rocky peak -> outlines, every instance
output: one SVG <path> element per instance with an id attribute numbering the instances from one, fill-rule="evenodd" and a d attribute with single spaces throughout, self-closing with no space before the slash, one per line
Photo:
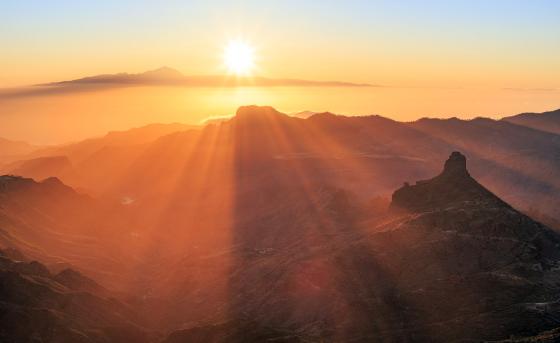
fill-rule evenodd
<path id="1" fill-rule="evenodd" d="M 466 157 L 459 152 L 455 151 L 450 156 L 444 164 L 444 169 L 439 175 L 431 179 L 419 181 L 414 185 L 407 184 L 393 193 L 391 208 L 402 209 L 414 212 L 420 212 L 457 206 L 468 204 L 483 204 L 493 206 L 509 206 L 481 185 L 473 178 L 470 175 L 467 168 Z"/>
<path id="2" fill-rule="evenodd" d="M 444 165 L 443 174 L 454 175 L 459 176 L 457 177 L 464 176 L 469 176 L 466 163 L 466 157 L 458 151 L 454 151 L 447 160 Z"/>

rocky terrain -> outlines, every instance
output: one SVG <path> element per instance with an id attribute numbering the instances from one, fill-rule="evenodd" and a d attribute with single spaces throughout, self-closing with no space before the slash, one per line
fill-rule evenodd
<path id="1" fill-rule="evenodd" d="M 201 342 L 207 340 L 217 342 L 268 341 L 255 334 L 271 334 L 270 328 L 280 331 L 272 336 L 282 341 L 339 342 L 405 342 L 495 341 L 512 337 L 529 340 L 557 327 L 559 318 L 558 291 L 560 252 L 560 235 L 517 211 L 484 188 L 468 174 L 464 155 L 456 152 L 450 156 L 441 174 L 432 179 L 405 186 L 394 193 L 390 216 L 373 228 L 366 223 L 355 223 L 336 213 L 335 232 L 324 232 L 325 240 L 316 238 L 256 257 L 247 256 L 242 259 L 243 270 L 232 277 L 236 298 L 233 308 L 234 321 L 176 332 L 168 338 L 169 342 Z M 252 329 L 243 329 L 248 324 Z"/>
<path id="2" fill-rule="evenodd" d="M 240 146 L 242 137 L 247 155 L 258 154 L 267 156 L 266 164 L 297 165 L 313 173 L 315 178 L 323 178 L 362 197 L 387 196 L 404 181 L 426 178 L 437 172 L 439 165 L 434 162 L 446 158 L 450 151 L 459 150 L 470 156 L 470 172 L 493 192 L 509 203 L 525 212 L 532 213 L 551 226 L 557 226 L 560 216 L 557 206 L 560 184 L 556 177 L 559 166 L 560 136 L 543 128 L 536 129 L 524 121 L 477 118 L 472 120 L 448 119 L 421 119 L 407 124 L 379 116 L 348 117 L 329 113 L 312 113 L 304 118 L 288 116 L 268 107 L 249 106 L 240 108 L 235 117 L 198 128 L 180 124 L 152 125 L 127 131 L 111 133 L 106 136 L 57 147 L 39 149 L 27 155 L 20 155 L 17 161 L 0 166 L 0 173 L 20 175 L 40 180 L 54 175 L 72 187 L 96 196 L 109 196 L 117 199 L 134 198 L 137 204 L 154 204 L 153 196 L 168 196 L 171 190 L 164 191 L 161 187 L 170 187 L 185 169 L 185 164 L 199 169 L 209 157 L 205 152 L 217 151 L 211 162 L 227 171 L 236 157 L 235 145 Z M 558 119 L 558 111 L 542 114 L 532 114 L 536 119 L 548 123 Z M 163 171 L 169 176 L 163 179 L 159 176 Z"/>
<path id="3" fill-rule="evenodd" d="M 477 119 L 471 121 L 426 119 L 404 124 L 378 116 L 348 117 L 318 112 L 306 119 L 290 117 L 269 107 L 241 107 L 234 118 L 198 129 L 151 135 L 146 141 L 127 131 L 78 145 L 57 148 L 56 154 L 68 155 L 71 173 L 39 180 L 10 175 L 0 176 L 0 246 L 3 250 L 2 304 L 6 309 L 0 315 L 0 335 L 5 341 L 56 341 L 245 342 L 380 342 L 526 341 L 555 338 L 560 317 L 558 302 L 560 238 L 557 232 L 524 214 L 533 206 L 554 219 L 555 211 L 558 136 L 504 121 Z M 41 310 L 55 316 L 37 320 L 32 331 L 22 318 L 33 318 Z M 33 172 L 41 175 L 41 165 L 34 165 Z M 56 327 L 57 336 L 46 329 Z M 50 158 L 48 154 L 32 158 Z"/>
<path id="4" fill-rule="evenodd" d="M 13 260 L 14 250 L 6 252 L 0 250 L 0 342 L 99 342 L 150 342 L 150 337 L 144 330 L 132 308 L 110 296 L 110 292 L 93 281 L 70 269 L 53 274 L 41 262 Z"/>

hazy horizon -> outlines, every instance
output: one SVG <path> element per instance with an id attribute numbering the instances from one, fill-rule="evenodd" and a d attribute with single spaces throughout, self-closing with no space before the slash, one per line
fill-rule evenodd
<path id="1" fill-rule="evenodd" d="M 529 89 L 560 88 L 557 57 L 560 52 L 556 37 L 559 27 L 556 14 L 560 11 L 558 2 L 547 0 L 525 2 L 495 1 L 448 2 L 435 0 L 420 3 L 379 1 L 329 2 L 318 4 L 289 1 L 265 4 L 257 1 L 236 1 L 225 4 L 218 1 L 195 1 L 165 4 L 135 1 L 82 3 L 60 0 L 47 3 L 41 1 L 21 2 L 3 2 L 0 6 L 0 42 L 11 49 L 0 57 L 3 70 L 0 80 L 0 88 L 79 78 L 88 75 L 124 72 L 141 72 L 162 65 L 172 66 L 188 74 L 223 74 L 224 68 L 220 56 L 224 44 L 231 39 L 244 39 L 255 47 L 257 58 L 255 74 L 271 77 L 329 80 L 413 87 L 462 87 L 479 86 Z"/>
<path id="2" fill-rule="evenodd" d="M 105 134 L 110 131 L 128 129 L 153 123 L 181 123 L 199 125 L 209 118 L 233 115 L 238 107 L 246 105 L 267 105 L 289 114 L 303 111 L 328 112 L 344 115 L 379 115 L 391 119 L 405 122 L 427 117 L 472 119 L 478 117 L 486 117 L 495 119 L 527 112 L 544 112 L 559 109 L 556 93 L 541 91 L 525 94 L 512 90 L 503 90 L 492 93 L 481 90 L 472 92 L 465 98 L 464 90 L 456 89 L 426 90 L 417 89 L 371 88 L 364 89 L 327 87 L 315 87 L 225 88 L 200 88 L 134 87 L 107 90 L 85 94 L 77 93 L 61 96 L 43 96 L 0 102 L 0 137 L 12 140 L 22 140 L 30 143 L 43 145 L 67 143 Z M 532 101 L 537 97 L 542 103 L 536 106 Z"/>
<path id="3" fill-rule="evenodd" d="M 467 119 L 479 116 L 498 118 L 524 112 L 541 112 L 559 108 L 560 82 L 560 47 L 556 34 L 560 29 L 556 14 L 560 11 L 560 3 L 548 0 L 525 2 L 495 1 L 448 2 L 436 0 L 422 2 L 362 1 L 312 3 L 296 1 L 266 4 L 251 0 L 223 3 L 219 1 L 200 1 L 157 3 L 131 1 L 83 3 L 60 0 L 56 1 L 4 2 L 0 4 L 0 43 L 7 48 L 0 57 L 0 137 L 43 144 L 62 143 L 151 123 L 177 121 L 194 125 L 207 117 L 232 114 L 238 106 L 253 104 L 270 105 L 284 112 L 323 111 L 352 115 L 377 114 L 400 121 L 409 121 L 424 117 L 457 117 Z M 54 90 L 38 91 L 36 86 L 23 97 L 19 92 L 23 87 L 107 74 L 142 73 L 165 65 L 174 68 L 184 75 L 221 75 L 231 85 L 220 90 L 220 77 L 213 80 L 215 88 L 197 87 L 123 87 L 78 87 L 72 92 Z M 369 88 L 292 87 L 297 85 L 281 82 L 274 87 L 235 87 L 235 78 L 301 79 L 325 85 L 326 81 L 375 85 Z"/>

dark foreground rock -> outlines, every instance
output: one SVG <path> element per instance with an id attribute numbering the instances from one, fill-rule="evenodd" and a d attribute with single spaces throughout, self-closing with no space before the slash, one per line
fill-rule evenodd
<path id="1" fill-rule="evenodd" d="M 96 284 L 76 272 L 68 270 L 58 275 L 52 275 L 45 266 L 35 261 L 30 262 L 14 261 L 4 256 L 0 256 L 0 342 L 57 342 L 64 343 L 89 342 L 147 342 L 151 339 L 141 327 L 133 311 L 125 305 L 112 298 L 106 298 L 101 295 L 71 288 L 63 284 L 69 279 L 67 275 L 71 274 L 72 285 L 81 285 L 86 284 L 91 287 Z M 98 284 L 95 289 L 104 290 Z"/>

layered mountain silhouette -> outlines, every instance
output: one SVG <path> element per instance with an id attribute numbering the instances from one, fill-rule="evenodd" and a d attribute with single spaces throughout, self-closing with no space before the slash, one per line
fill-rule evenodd
<path id="1" fill-rule="evenodd" d="M 552 216 L 555 210 L 558 136 L 512 123 L 479 118 L 471 121 L 426 119 L 404 124 L 378 116 L 350 117 L 318 112 L 305 119 L 288 116 L 270 107 L 248 106 L 240 108 L 232 119 L 198 128 L 156 133 L 148 139 L 101 139 L 69 145 L 33 158 L 67 157 L 74 173 L 39 180 L 9 175 L 0 177 L 0 246 L 9 266 L 19 260 L 25 262 L 9 270 L 25 279 L 1 301 L 26 313 L 45 308 L 60 311 L 59 332 L 76 333 L 93 341 L 129 341 L 138 333 L 151 342 L 370 342 L 528 341 L 558 336 L 559 233 L 517 210 L 537 205 Z M 45 330 L 28 330 L 23 317 L 14 317 L 9 327 L 0 324 L 1 337 L 23 341 L 38 337 L 44 341 L 53 341 Z M 111 314 L 96 323 L 57 303 L 77 294 L 90 296 L 92 303 L 77 302 L 80 309 L 94 307 L 89 313 L 105 316 L 107 298 L 116 299 Z M 42 300 L 23 304 L 18 290 L 33 288 L 27 269 L 47 280 L 49 289 L 28 297 Z M 114 335 L 105 324 L 114 321 L 120 329 Z M 83 177 L 94 170 L 96 178 Z M 70 342 L 78 336 L 63 336 Z"/>
<path id="2" fill-rule="evenodd" d="M 323 233 L 328 239 L 306 239 L 305 243 L 285 246 L 263 254 L 243 259 L 241 275 L 235 277 L 239 311 L 235 320 L 214 325 L 179 331 L 169 336 L 168 342 L 211 341 L 215 342 L 306 341 L 360 342 L 379 341 L 449 342 L 454 341 L 482 341 L 537 336 L 556 327 L 558 315 L 556 289 L 560 236 L 513 209 L 471 178 L 465 166 L 465 157 L 459 153 L 453 153 L 439 177 L 396 190 L 391 207 L 406 212 L 373 228 L 345 217 L 347 206 L 325 207 L 320 210 L 323 215 L 333 219 L 329 231 Z"/>
<path id="3" fill-rule="evenodd" d="M 2 138 L 0 138 L 0 166 L 6 163 L 11 162 L 21 156 L 27 155 L 39 148 L 26 142 L 18 141 L 14 141 Z"/>
<path id="4" fill-rule="evenodd" d="M 75 92 L 83 92 L 94 91 L 111 88 L 137 86 L 163 86 L 186 87 L 285 87 L 293 86 L 298 87 L 380 87 L 377 85 L 336 81 L 318 81 L 282 78 L 270 78 L 258 76 L 205 75 L 186 76 L 171 67 L 162 67 L 157 69 L 135 74 L 131 73 L 103 74 L 71 80 L 53 82 L 25 87 L 3 90 L 0 94 L 0 99 L 7 99 L 34 96 L 43 96 L 56 95 Z"/>
<path id="5" fill-rule="evenodd" d="M 112 84 L 116 85 L 121 84 L 161 84 L 191 86 L 218 86 L 222 87 L 233 86 L 305 86 L 373 86 L 368 84 L 359 84 L 346 82 L 330 81 L 313 81 L 293 79 L 275 79 L 259 77 L 225 77 L 221 75 L 195 76 L 185 76 L 177 70 L 167 67 L 162 67 L 157 69 L 137 74 L 132 74 L 124 73 L 92 76 L 74 80 L 50 83 L 43 86 L 63 86 L 77 84 L 104 84 L 108 85 Z"/>
<path id="6" fill-rule="evenodd" d="M 560 136 L 507 122 L 481 118 L 472 120 L 446 119 L 423 119 L 410 123 L 402 123 L 378 116 L 348 117 L 325 113 L 315 113 L 305 120 L 281 114 L 264 123 L 268 135 L 261 140 L 258 125 L 249 126 L 241 132 L 240 119 L 236 117 L 208 125 L 198 131 L 188 131 L 191 127 L 166 126 L 164 130 L 156 130 L 154 134 L 144 134 L 142 130 L 135 136 L 147 139 L 125 143 L 107 138 L 88 140 L 64 146 L 40 150 L 0 169 L 3 173 L 16 174 L 39 179 L 55 176 L 74 187 L 94 193 L 108 193 L 120 198 L 134 194 L 137 200 L 144 196 L 134 184 L 142 179 L 157 180 L 161 170 L 171 170 L 171 175 L 179 172 L 183 163 L 201 166 L 197 160 L 205 155 L 190 151 L 198 144 L 201 151 L 210 151 L 220 140 L 229 146 L 215 148 L 223 151 L 235 143 L 234 131 L 247 137 L 251 156 L 259 149 L 274 163 L 312 166 L 312 172 L 318 179 L 322 175 L 342 187 L 351 189 L 367 197 L 374 192 L 385 197 L 404 180 L 422 179 L 434 174 L 439 168 L 433 161 L 444 158 L 449 151 L 460 150 L 471 156 L 471 172 L 498 195 L 516 207 L 535 214 L 541 219 L 552 225 L 560 218 L 557 206 L 559 183 L 556 176 L 559 167 L 556 153 L 560 148 Z M 259 118 L 260 107 L 251 109 Z M 133 135 L 124 131 L 123 136 Z M 271 144 L 262 144 L 271 139 Z M 161 186 L 156 182 L 154 189 Z"/>
<path id="7" fill-rule="evenodd" d="M 28 178 L 6 175 L 0 177 L 0 247 L 21 251 L 28 258 L 41 261 L 54 271 L 58 271 L 68 267 L 78 267 L 90 275 L 108 284 L 114 285 L 118 278 L 117 272 L 126 267 L 125 253 L 121 251 L 121 246 L 133 244 L 133 238 L 129 236 L 132 229 L 122 210 L 119 202 L 98 200 L 77 192 L 54 177 L 38 182 Z"/>
<path id="8" fill-rule="evenodd" d="M 79 187 L 84 184 L 106 179 L 121 174 L 116 169 L 127 167 L 127 161 L 138 156 L 146 146 L 162 136 L 179 131 L 200 129 L 199 126 L 176 123 L 169 124 L 152 124 L 123 131 L 112 131 L 101 137 L 92 138 L 77 142 L 56 146 L 40 147 L 24 154 L 19 154 L 17 159 L 0 167 L 3 172 L 7 174 L 21 175 L 39 180 L 52 176 L 56 176 Z M 111 166 L 111 175 L 104 174 L 108 170 L 99 170 L 104 166 Z"/>
<path id="9" fill-rule="evenodd" d="M 560 109 L 542 113 L 524 113 L 513 116 L 503 118 L 502 120 L 529 127 L 539 130 L 560 134 Z"/>

